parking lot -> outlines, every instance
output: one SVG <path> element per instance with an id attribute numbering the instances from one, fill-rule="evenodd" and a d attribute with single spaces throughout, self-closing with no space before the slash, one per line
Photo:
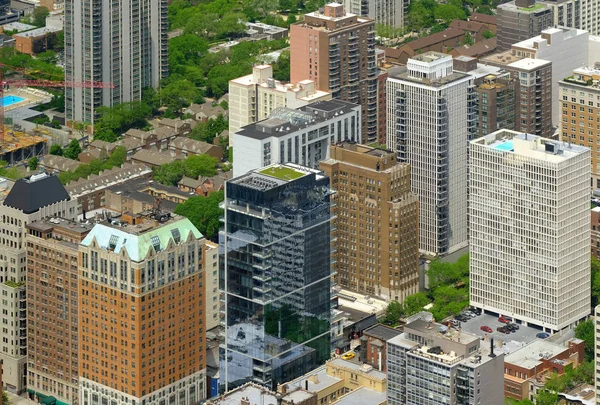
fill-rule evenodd
<path id="1" fill-rule="evenodd" d="M 507 334 L 497 332 L 497 328 L 506 324 L 499 322 L 497 317 L 490 315 L 482 314 L 465 322 L 461 322 L 462 330 L 476 335 L 482 337 L 483 337 L 487 334 L 480 329 L 481 326 L 488 326 L 494 331 L 488 335 L 488 338 L 493 338 L 496 342 L 500 341 L 505 342 L 511 342 L 523 344 L 536 339 L 536 334 L 542 331 L 541 330 L 519 324 L 519 330 L 513 333 Z"/>

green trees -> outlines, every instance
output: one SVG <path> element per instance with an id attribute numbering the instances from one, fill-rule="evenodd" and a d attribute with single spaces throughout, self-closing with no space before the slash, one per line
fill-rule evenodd
<path id="1" fill-rule="evenodd" d="M 437 20 L 442 20 L 448 26 L 452 21 L 456 19 L 461 20 L 466 20 L 467 17 L 465 11 L 459 6 L 452 4 L 449 2 L 445 4 L 439 4 L 434 10 L 434 15 Z"/>
<path id="2" fill-rule="evenodd" d="M 45 80 L 60 81 L 64 80 L 64 70 L 61 68 L 55 65 L 33 57 L 27 54 L 20 53 L 12 47 L 2 47 L 0 50 L 0 59 L 4 65 L 1 68 L 3 73 L 3 77 L 7 77 L 11 73 L 17 73 L 12 71 L 10 67 L 16 67 L 21 68 L 28 72 L 27 77 L 34 79 L 40 79 Z"/>
<path id="3" fill-rule="evenodd" d="M 40 7 L 35 7 L 31 15 L 27 16 L 28 21 L 33 25 L 37 27 L 44 27 L 46 23 L 45 21 L 47 16 L 50 14 L 48 8 L 47 8 L 43 6 L 38 6 Z"/>
<path id="4" fill-rule="evenodd" d="M 182 108 L 189 106 L 192 102 L 196 102 L 201 96 L 201 92 L 193 83 L 186 79 L 181 79 L 171 78 L 166 81 L 167 84 L 160 88 L 158 92 L 158 96 L 162 105 L 166 106 L 174 112 L 178 114 Z"/>
<path id="5" fill-rule="evenodd" d="M 2 394 L 2 405 L 9 405 L 10 403 L 10 401 L 8 395 L 6 391 L 3 391 Z"/>
<path id="6" fill-rule="evenodd" d="M 165 185 L 176 186 L 183 176 L 194 178 L 198 178 L 200 176 L 204 176 L 208 177 L 216 175 L 216 168 L 217 160 L 211 156 L 205 155 L 193 155 L 184 160 L 176 160 L 171 163 L 162 165 L 153 169 L 154 180 Z"/>
<path id="7" fill-rule="evenodd" d="M 60 173 L 58 176 L 62 184 L 66 184 L 72 181 L 74 181 L 80 178 L 89 176 L 91 174 L 97 174 L 103 170 L 122 165 L 125 161 L 126 157 L 126 149 L 119 145 L 110 156 L 92 160 L 89 164 L 83 164 L 73 171 L 68 171 Z"/>
<path id="8" fill-rule="evenodd" d="M 99 117 L 96 122 L 95 127 L 94 139 L 103 140 L 107 142 L 115 142 L 121 134 L 132 128 L 139 128 L 141 129 L 149 125 L 146 118 L 150 116 L 152 112 L 152 107 L 145 104 L 139 101 L 120 103 L 112 107 L 101 107 L 97 109 Z"/>
<path id="9" fill-rule="evenodd" d="M 39 159 L 35 156 L 29 160 L 28 164 L 28 168 L 32 171 L 36 170 L 38 167 L 39 163 Z"/>
<path id="10" fill-rule="evenodd" d="M 575 330 L 575 337 L 584 341 L 585 341 L 585 352 L 587 360 L 592 361 L 594 358 L 595 341 L 594 334 L 594 322 L 591 320 L 587 320 L 578 324 Z"/>
<path id="11" fill-rule="evenodd" d="M 449 263 L 438 260 L 431 262 L 427 273 L 429 277 L 430 290 L 435 290 L 437 287 L 445 285 L 452 285 L 461 281 L 468 281 L 469 269 L 469 255 L 467 254 L 462 256 L 454 263 Z"/>
<path id="12" fill-rule="evenodd" d="M 70 159 L 77 160 L 78 156 L 82 151 L 81 147 L 79 143 L 76 139 L 73 139 L 69 144 L 63 151 L 63 156 L 64 156 Z"/>
<path id="13" fill-rule="evenodd" d="M 471 46 L 475 43 L 473 38 L 471 34 L 468 32 L 466 32 L 465 37 L 465 45 L 467 45 Z"/>
<path id="14" fill-rule="evenodd" d="M 274 79 L 286 82 L 290 82 L 290 51 L 283 51 L 278 58 L 276 63 L 273 64 L 273 73 Z"/>
<path id="15" fill-rule="evenodd" d="M 63 149 L 60 145 L 56 144 L 53 144 L 50 149 L 49 153 L 52 155 L 63 156 Z"/>
<path id="16" fill-rule="evenodd" d="M 228 129 L 228 122 L 220 113 L 216 119 L 210 119 L 205 122 L 201 122 L 197 124 L 190 135 L 190 138 L 209 143 L 213 144 L 212 143 L 215 137 L 223 131 Z"/>
<path id="17" fill-rule="evenodd" d="M 220 225 L 220 218 L 223 214 L 223 210 L 218 206 L 224 199 L 224 192 L 220 191 L 213 193 L 206 197 L 200 196 L 192 197 L 183 203 L 177 206 L 174 213 L 187 217 L 198 229 L 205 237 L 212 240 L 216 239 Z"/>
<path id="18" fill-rule="evenodd" d="M 485 39 L 490 39 L 494 37 L 495 37 L 495 35 L 492 31 L 488 30 L 487 30 L 482 33 L 484 34 L 482 34 Z"/>

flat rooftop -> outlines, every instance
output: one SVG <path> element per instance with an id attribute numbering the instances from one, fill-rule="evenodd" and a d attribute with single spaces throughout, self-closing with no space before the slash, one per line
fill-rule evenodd
<path id="1" fill-rule="evenodd" d="M 277 399 L 275 394 L 263 387 L 256 384 L 247 384 L 226 393 L 222 396 L 217 398 L 208 400 L 209 404 L 222 405 L 239 405 L 243 403 L 242 400 L 246 398 L 248 399 L 250 404 L 254 405 L 271 404 L 277 404 Z"/>
<path id="2" fill-rule="evenodd" d="M 559 163 L 575 157 L 585 153 L 589 153 L 589 149 L 581 146 L 540 137 L 536 135 L 529 134 L 508 130 L 500 130 L 472 141 L 473 144 L 481 145 L 499 152 L 519 155 L 554 163 Z"/>
<path id="3" fill-rule="evenodd" d="M 381 324 L 378 324 L 362 332 L 370 336 L 381 340 L 386 341 L 402 333 L 401 331 L 395 329 Z"/>
<path id="4" fill-rule="evenodd" d="M 522 367 L 526 369 L 530 369 L 542 363 L 542 359 L 546 358 L 546 359 L 554 357 L 568 349 L 565 347 L 546 340 L 536 339 L 523 347 L 509 354 L 505 358 L 505 363 L 513 364 Z"/>
<path id="5" fill-rule="evenodd" d="M 448 59 L 452 57 L 448 54 L 444 54 L 439 52 L 430 51 L 423 54 L 412 56 L 409 58 L 418 61 L 430 63 L 441 59 Z"/>
<path id="6" fill-rule="evenodd" d="M 72 221 L 62 218 L 58 218 L 54 217 L 39 221 L 35 221 L 26 225 L 28 228 L 36 230 L 42 232 L 46 232 L 52 229 L 61 228 L 69 231 L 70 232 L 84 233 L 88 232 L 93 228 L 94 224 L 89 224 Z"/>
<path id="7" fill-rule="evenodd" d="M 338 377 L 334 377 L 327 374 L 326 366 L 324 365 L 310 372 L 299 378 L 288 383 L 289 386 L 293 387 L 302 388 L 306 388 L 306 383 L 308 383 L 308 388 L 306 389 L 310 392 L 318 392 L 339 382 L 343 380 Z"/>
<path id="8" fill-rule="evenodd" d="M 367 365 L 359 364 L 341 359 L 342 358 L 336 358 L 330 361 L 326 364 L 332 364 L 339 367 L 343 367 L 347 369 L 352 370 L 358 373 L 364 373 L 369 375 L 380 380 L 387 380 L 387 374 L 383 372 L 379 371 L 371 366 Z"/>
<path id="9" fill-rule="evenodd" d="M 363 386 L 339 398 L 335 405 L 378 405 L 385 402 L 387 399 L 387 392 L 378 392 L 370 389 Z"/>
<path id="10" fill-rule="evenodd" d="M 278 187 L 303 177 L 310 174 L 314 174 L 319 178 L 323 176 L 323 173 L 315 169 L 311 169 L 298 165 L 290 163 L 283 164 L 285 165 L 274 164 L 261 169 L 255 170 L 228 181 L 230 183 L 262 191 L 267 191 Z"/>
<path id="11" fill-rule="evenodd" d="M 466 345 L 480 339 L 479 337 L 470 333 L 462 332 L 449 328 L 444 325 L 433 322 L 428 322 L 420 319 L 404 326 L 404 331 L 408 333 L 411 329 L 419 332 L 422 334 L 455 342 L 459 342 L 462 344 Z"/>
<path id="12" fill-rule="evenodd" d="M 540 59 L 525 58 L 518 61 L 509 64 L 508 67 L 515 69 L 527 70 L 529 71 L 538 69 L 547 65 L 550 65 L 552 62 L 546 60 Z"/>
<path id="13" fill-rule="evenodd" d="M 563 39 L 566 40 L 573 38 L 580 35 L 587 34 L 587 31 L 577 29 L 573 28 L 558 28 L 552 27 L 542 31 L 542 34 L 546 34 L 553 35 L 562 33 L 564 34 Z M 546 41 L 541 35 L 537 35 L 537 36 L 518 42 L 512 45 L 513 48 L 524 48 L 534 50 L 539 50 L 537 44 L 542 41 L 546 42 L 548 47 L 552 47 L 552 43 Z"/>

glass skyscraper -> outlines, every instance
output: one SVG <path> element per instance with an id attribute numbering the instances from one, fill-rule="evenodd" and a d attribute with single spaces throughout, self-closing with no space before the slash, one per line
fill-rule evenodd
<path id="1" fill-rule="evenodd" d="M 274 165 L 247 173 L 226 183 L 224 227 L 220 234 L 221 258 L 221 285 L 225 293 L 226 313 L 226 339 L 221 351 L 220 381 L 222 390 L 228 390 L 250 381 L 275 389 L 277 384 L 291 380 L 322 364 L 330 355 L 330 326 L 331 250 L 330 244 L 331 194 L 329 178 L 319 171 L 292 164 Z"/>

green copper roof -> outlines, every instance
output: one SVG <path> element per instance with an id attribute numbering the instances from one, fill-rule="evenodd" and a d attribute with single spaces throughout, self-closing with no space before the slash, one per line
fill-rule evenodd
<path id="1" fill-rule="evenodd" d="M 147 255 L 150 248 L 156 251 L 164 250 L 172 239 L 176 243 L 187 240 L 191 231 L 195 239 L 204 237 L 191 222 L 188 218 L 182 218 L 159 226 L 141 234 L 129 233 L 126 228 L 116 228 L 101 224 L 97 224 L 81 243 L 81 245 L 88 246 L 95 240 L 101 248 L 113 250 L 118 255 L 124 248 L 131 260 L 139 262 L 143 260 Z"/>

